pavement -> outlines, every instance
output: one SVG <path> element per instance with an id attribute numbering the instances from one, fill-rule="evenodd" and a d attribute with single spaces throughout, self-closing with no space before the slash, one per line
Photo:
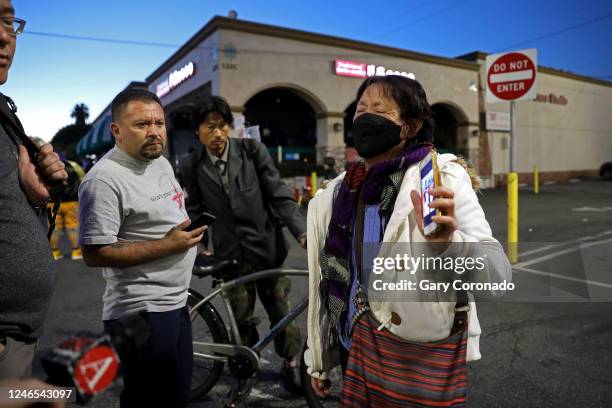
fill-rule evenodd
<path id="1" fill-rule="evenodd" d="M 526 300 L 509 297 L 506 301 L 478 303 L 478 314 L 483 333 L 480 339 L 481 360 L 469 363 L 469 384 L 468 407 L 612 407 L 612 351 L 612 206 L 612 183 L 594 179 L 542 186 L 539 194 L 535 196 L 528 187 L 521 188 L 519 199 L 519 235 L 521 242 L 519 261 L 513 268 L 513 279 L 517 284 L 537 288 Z M 83 262 L 64 259 L 58 261 L 58 280 L 44 334 L 39 343 L 39 353 L 80 331 L 101 332 L 101 301 L 104 285 L 100 270 L 87 268 Z M 262 365 L 256 385 L 243 407 L 306 407 L 304 400 L 289 393 L 280 386 L 279 370 L 281 362 L 270 345 L 262 354 Z M 495 236 L 502 242 L 506 240 L 506 191 L 502 189 L 483 190 L 479 197 Z M 220 384 L 202 400 L 192 403 L 190 407 L 221 407 L 232 380 L 226 367 Z M 118 407 L 118 396 L 122 385 L 119 380 L 117 385 L 95 399 L 88 406 L 104 408 Z M 286 267 L 306 268 L 305 252 L 293 240 Z M 292 299 L 294 303 L 307 294 L 306 278 L 293 278 Z M 203 294 L 210 292 L 210 281 L 194 279 L 191 285 Z M 264 331 L 268 325 L 262 306 L 258 301 L 255 312 L 263 320 L 259 327 Z M 333 398 L 324 406 L 338 406 L 337 387 Z M 45 378 L 37 360 L 34 372 L 36 377 Z M 298 319 L 304 333 L 305 313 Z"/>

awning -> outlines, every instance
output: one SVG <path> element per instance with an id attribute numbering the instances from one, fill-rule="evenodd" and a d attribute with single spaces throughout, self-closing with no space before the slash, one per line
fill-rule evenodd
<path id="1" fill-rule="evenodd" d="M 114 146 L 115 142 L 110 130 L 111 116 L 109 115 L 99 121 L 98 124 L 94 125 L 87 134 L 85 134 L 78 143 L 76 149 L 76 154 L 80 157 L 90 154 L 96 154 L 98 155 L 109 150 Z"/>

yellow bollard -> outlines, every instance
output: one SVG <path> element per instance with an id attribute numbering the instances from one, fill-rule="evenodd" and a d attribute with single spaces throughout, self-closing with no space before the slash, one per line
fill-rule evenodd
<path id="1" fill-rule="evenodd" d="M 539 192 L 539 174 L 537 165 L 535 166 L 534 167 L 534 194 L 538 194 Z"/>
<path id="2" fill-rule="evenodd" d="M 518 258 L 518 174 L 515 172 L 510 172 L 508 175 L 507 191 L 508 209 L 508 257 L 511 263 L 516 263 Z"/>
<path id="3" fill-rule="evenodd" d="M 317 173 L 313 171 L 311 174 L 311 181 L 312 197 L 313 195 L 313 198 L 317 191 Z"/>

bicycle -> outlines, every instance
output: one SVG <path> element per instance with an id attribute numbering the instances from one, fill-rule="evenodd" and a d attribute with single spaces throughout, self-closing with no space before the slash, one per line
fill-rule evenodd
<path id="1" fill-rule="evenodd" d="M 224 260 L 199 255 L 193 268 L 193 275 L 199 278 L 211 276 L 213 280 L 213 291 L 205 297 L 190 287 L 188 294 L 188 303 L 193 332 L 194 373 L 190 395 L 192 401 L 200 398 L 209 392 L 219 381 L 226 362 L 233 377 L 237 380 L 230 392 L 228 406 L 235 406 L 250 393 L 250 384 L 248 380 L 254 376 L 260 367 L 260 353 L 282 330 L 305 310 L 308 304 L 308 295 L 304 296 L 288 314 L 263 335 L 257 343 L 251 347 L 242 344 L 238 328 L 227 293 L 235 286 L 274 276 L 308 276 L 308 271 L 299 269 L 271 269 L 257 272 L 226 281 L 223 276 L 235 271 L 238 263 L 234 260 Z M 308 404 L 312 407 L 323 407 L 322 403 L 314 393 L 305 367 L 303 354 L 306 348 L 305 344 L 301 354 L 301 384 Z M 229 320 L 229 331 L 220 314 L 211 302 L 219 295 Z M 205 375 L 199 375 L 202 370 Z"/>

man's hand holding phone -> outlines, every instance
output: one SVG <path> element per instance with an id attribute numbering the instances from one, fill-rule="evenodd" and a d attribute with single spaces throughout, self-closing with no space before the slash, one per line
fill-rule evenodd
<path id="1" fill-rule="evenodd" d="M 208 228 L 208 226 L 213 224 L 217 218 L 214 215 L 204 212 L 193 221 L 187 220 L 180 224 L 174 227 L 167 233 L 165 237 L 173 248 L 176 248 L 176 252 L 181 252 L 194 246 L 201 241 L 204 233 Z"/>
<path id="2" fill-rule="evenodd" d="M 172 253 L 178 253 L 183 252 L 196 245 L 201 241 L 204 233 L 208 227 L 206 226 L 201 226 L 198 228 L 194 228 L 189 231 L 187 229 L 193 224 L 189 219 L 172 228 L 168 231 L 163 239 Z"/>
<path id="3" fill-rule="evenodd" d="M 173 249 L 173 252 L 181 252 L 197 245 L 201 241 L 204 236 L 204 232 L 208 229 L 208 226 L 213 224 L 217 218 L 213 215 L 205 212 L 198 216 L 194 221 L 186 220 L 171 229 L 166 234 L 164 238 Z"/>
<path id="4" fill-rule="evenodd" d="M 209 213 L 205 212 L 201 213 L 196 219 L 192 221 L 190 225 L 185 228 L 186 229 L 184 230 L 189 232 L 194 230 L 203 226 L 209 226 L 213 224 L 216 220 L 215 216 Z"/>

